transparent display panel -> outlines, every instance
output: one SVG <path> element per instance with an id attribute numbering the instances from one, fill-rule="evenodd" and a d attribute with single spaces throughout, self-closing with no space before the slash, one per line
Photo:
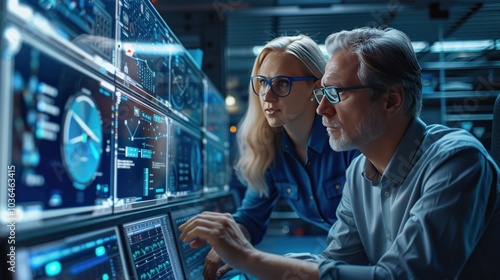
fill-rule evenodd
<path id="1" fill-rule="evenodd" d="M 229 167 L 229 150 L 219 143 L 214 140 L 208 138 L 204 140 L 204 192 L 210 192 L 225 191 L 229 190 L 229 183 L 231 175 L 231 171 Z"/>
<path id="2" fill-rule="evenodd" d="M 67 56 L 61 55 L 47 47 L 36 44 L 36 40 L 27 33 L 22 34 L 14 26 L 9 26 L 3 30 L 3 34 L 19 32 L 20 36 L 17 42 L 10 41 L 13 51 L 5 54 L 2 66 L 2 86 L 7 87 L 6 97 L 10 112 L 4 120 L 10 128 L 7 136 L 11 141 L 8 150 L 10 157 L 10 165 L 15 166 L 16 186 L 16 209 L 20 221 L 27 221 L 86 212 L 101 213 L 108 213 L 111 208 L 112 140 L 113 97 L 114 87 L 111 83 L 85 67 L 74 62 Z"/>
<path id="3" fill-rule="evenodd" d="M 167 197 L 167 178 L 168 156 L 167 148 L 169 136 L 169 120 L 163 112 L 144 101 L 118 90 L 116 98 L 116 121 L 115 125 L 116 133 L 116 193 L 115 210 L 127 210 L 133 207 L 145 206 L 164 201 Z"/>
<path id="4" fill-rule="evenodd" d="M 23 0 L 15 1 L 11 0 L 7 0 L 11 6 L 18 6 L 10 10 L 13 14 L 23 18 L 27 15 L 32 14 L 27 20 L 32 21 L 30 25 L 34 29 L 46 34 L 53 34 L 77 45 L 83 50 L 92 55 L 96 55 L 112 63 L 116 46 L 115 39 L 115 20 L 117 1 L 104 0 L 78 1 Z M 31 9 L 31 13 L 26 11 Z M 38 18 L 46 19 L 42 21 Z"/>
<path id="5" fill-rule="evenodd" d="M 204 129 L 207 135 L 219 142 L 223 145 L 229 141 L 229 115 L 226 107 L 224 98 L 223 97 L 211 82 L 207 82 L 207 91 L 205 95 L 204 110 L 205 117 L 204 118 Z"/>
<path id="6" fill-rule="evenodd" d="M 200 132 L 181 125 L 173 120 L 170 130 L 169 151 L 169 167 L 168 186 L 169 196 L 175 198 L 187 196 L 199 195 L 202 191 L 203 179 L 202 145 Z"/>

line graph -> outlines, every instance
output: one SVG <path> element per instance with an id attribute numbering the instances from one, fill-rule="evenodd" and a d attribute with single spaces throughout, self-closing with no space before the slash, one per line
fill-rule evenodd
<path id="1" fill-rule="evenodd" d="M 162 129 L 158 123 L 156 125 L 149 121 L 142 121 L 139 118 L 135 124 L 133 124 L 133 119 L 131 119 L 129 125 L 129 120 L 124 120 L 124 124 L 129 135 L 128 139 L 132 141 L 141 140 L 145 140 L 149 139 L 157 141 L 161 138 L 165 138 L 168 136 L 167 133 L 162 133 L 161 131 Z M 142 132 L 142 136 L 137 136 L 137 132 Z M 132 126 L 135 126 L 132 133 L 131 126 Z M 143 125 L 142 129 L 140 130 L 142 123 Z"/>
<path id="2" fill-rule="evenodd" d="M 175 275 L 181 273 L 175 264 L 176 263 L 175 256 L 171 256 L 169 250 L 169 246 L 166 242 L 166 238 L 171 235 L 168 230 L 165 217 L 142 221 L 135 224 L 125 225 L 134 265 L 138 279 L 146 280 L 155 279 L 176 279 Z"/>

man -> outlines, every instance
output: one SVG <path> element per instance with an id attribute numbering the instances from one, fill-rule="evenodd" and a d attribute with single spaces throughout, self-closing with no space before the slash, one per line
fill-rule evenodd
<path id="1" fill-rule="evenodd" d="M 221 257 L 234 268 L 251 274 L 260 279 L 285 279 L 292 276 L 301 279 L 406 279 L 413 278 L 436 279 L 497 279 L 500 273 L 500 171 L 481 144 L 467 132 L 438 125 L 427 126 L 418 117 L 421 107 L 421 79 L 420 68 L 409 39 L 403 32 L 393 29 L 362 28 L 333 34 L 327 38 L 326 44 L 331 56 L 322 80 L 323 88 L 313 91 L 320 105 L 316 111 L 321 115 L 330 137 L 330 145 L 334 150 L 339 151 L 357 148 L 364 154 L 354 160 L 348 170 L 342 199 L 337 211 L 338 220 L 329 231 L 327 248 L 320 255 L 298 254 L 284 257 L 258 251 L 247 242 L 228 214 L 202 213 L 181 226 L 181 238 L 195 247 L 207 241 Z"/>

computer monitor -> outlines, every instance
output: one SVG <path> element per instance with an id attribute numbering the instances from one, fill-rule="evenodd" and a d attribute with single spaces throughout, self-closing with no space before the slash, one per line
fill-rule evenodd
<path id="1" fill-rule="evenodd" d="M 227 191 L 229 190 L 229 184 L 231 173 L 229 166 L 229 150 L 225 146 L 208 137 L 203 139 L 204 147 L 204 193 Z"/>
<path id="2" fill-rule="evenodd" d="M 131 223 L 123 224 L 131 254 L 135 274 L 134 279 L 165 279 L 180 280 L 184 278 L 179 256 L 176 245 L 176 238 L 173 232 L 170 220 L 165 213 L 164 215 L 148 218 Z"/>
<path id="3" fill-rule="evenodd" d="M 178 227 L 196 215 L 204 211 L 219 212 L 226 212 L 233 213 L 236 209 L 236 201 L 235 203 L 233 193 L 226 193 L 226 194 L 219 196 L 205 198 L 180 205 L 172 206 L 170 213 L 170 215 L 176 238 L 177 244 L 184 269 L 186 279 L 203 279 L 202 273 L 205 259 L 211 248 L 207 243 L 197 248 L 191 248 L 188 243 L 184 243 L 179 237 L 181 233 L 178 229 Z"/>
<path id="4" fill-rule="evenodd" d="M 179 239 L 180 233 L 178 227 L 196 215 L 204 211 L 204 205 L 202 204 L 197 205 L 193 203 L 194 204 L 184 205 L 181 207 L 172 209 L 170 213 L 175 234 L 185 274 L 185 278 L 188 280 L 192 280 L 203 279 L 202 273 L 205 258 L 211 248 L 209 245 L 205 244 L 195 249 L 190 247 L 188 243 L 184 243 Z"/>
<path id="5" fill-rule="evenodd" d="M 168 189 L 168 194 L 170 198 L 175 199 L 185 198 L 198 196 L 202 193 L 203 177 L 202 147 L 201 138 L 201 132 L 173 120 L 170 130 L 169 149 L 169 166 Z"/>
<path id="6" fill-rule="evenodd" d="M 29 0 L 7 0 L 10 13 L 26 20 L 27 15 L 32 15 L 27 20 L 31 21 L 30 27 L 42 34 L 71 42 L 82 50 L 91 55 L 98 56 L 111 63 L 116 46 L 115 41 L 115 23 L 116 11 L 119 1 L 94 0 L 92 1 L 51 1 Z"/>
<path id="7" fill-rule="evenodd" d="M 78 62 L 72 53 L 63 54 L 52 48 L 49 42 L 40 43 L 42 39 L 12 24 L 6 24 L 0 33 L 3 38 L 9 38 L 3 42 L 7 51 L 3 51 L 1 67 L 0 88 L 2 92 L 1 114 L 2 130 L 6 133 L 0 147 L 3 161 L 14 168 L 16 211 L 19 223 L 61 216 L 68 216 L 86 213 L 94 215 L 109 213 L 111 209 L 112 139 L 113 100 L 114 88 L 113 82 L 94 70 L 95 66 Z M 7 210 L 6 204 L 2 203 L 2 219 Z M 2 189 L 0 197 L 4 202 L 3 196 L 8 192 Z"/>
<path id="8" fill-rule="evenodd" d="M 192 57 L 173 33 L 149 0 L 143 0 L 127 1 L 119 1 L 117 12 L 118 25 L 117 38 L 117 53 L 115 65 L 119 70 L 117 77 L 117 82 L 131 88 L 135 87 L 154 97 L 171 109 L 182 119 L 195 125 L 201 125 L 203 96 L 205 90 L 204 83 L 205 79 L 203 74 L 196 66 Z"/>
<path id="9" fill-rule="evenodd" d="M 206 90 L 206 79 L 201 71 L 196 66 L 192 58 L 188 52 L 184 50 L 182 52 L 178 52 L 170 56 L 169 73 L 170 73 L 169 82 L 170 94 L 169 103 L 170 107 L 186 121 L 191 123 L 196 126 L 202 126 L 202 112 L 203 108 L 204 94 Z"/>
<path id="10" fill-rule="evenodd" d="M 203 129 L 205 133 L 208 137 L 212 138 L 216 141 L 221 145 L 229 145 L 228 141 L 229 141 L 230 132 L 229 127 L 229 116 L 224 97 L 223 97 L 219 91 L 211 81 L 207 80 L 207 90 L 205 94 L 204 111 L 204 120 Z"/>
<path id="11" fill-rule="evenodd" d="M 122 80 L 118 79 L 118 82 L 125 84 L 130 84 L 139 88 L 152 96 L 160 98 L 166 105 L 170 94 L 168 86 L 170 57 L 173 53 L 185 51 L 184 49 L 155 9 L 150 0 L 139 0 L 135 1 L 125 0 L 119 2 L 117 13 L 118 28 L 117 33 L 117 53 L 115 66 L 127 76 Z"/>
<path id="12" fill-rule="evenodd" d="M 115 211 L 122 211 L 140 207 L 163 203 L 167 202 L 167 172 L 169 155 L 167 148 L 169 133 L 170 120 L 160 108 L 149 102 L 118 88 L 116 96 L 116 111 L 115 136 L 116 155 L 115 162 L 116 169 L 115 182 L 115 202 L 114 207 Z"/>
<path id="13" fill-rule="evenodd" d="M 17 253 L 18 265 L 17 269 L 13 276 L 15 280 L 47 279 L 62 280 L 70 279 L 74 280 L 103 279 L 113 280 L 130 279 L 124 260 L 124 254 L 119 233 L 116 227 L 93 231 L 28 247 L 23 247 L 19 248 Z"/>

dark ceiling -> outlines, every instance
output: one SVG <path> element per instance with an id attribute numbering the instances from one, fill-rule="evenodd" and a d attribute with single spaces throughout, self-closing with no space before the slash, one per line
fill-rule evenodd
<path id="1" fill-rule="evenodd" d="M 426 41 L 431 43 L 442 40 L 478 40 L 489 39 L 500 40 L 500 0 L 477 1 L 455 0 L 448 1 L 368 0 L 279 0 L 275 1 L 253 0 L 248 1 L 238 0 L 213 0 L 209 1 L 195 0 L 173 1 L 157 0 L 155 6 L 178 37 L 188 48 L 197 46 L 204 50 L 207 35 L 218 39 L 219 44 L 215 44 L 216 51 L 205 51 L 205 55 L 220 55 L 222 59 L 214 62 L 221 68 L 215 67 L 225 85 L 221 87 L 221 92 L 226 95 L 231 94 L 237 98 L 238 106 L 232 109 L 232 122 L 236 122 L 246 110 L 248 78 L 255 57 L 252 51 L 253 45 L 262 45 L 276 36 L 284 34 L 293 35 L 299 33 L 308 34 L 319 43 L 323 43 L 325 38 L 334 31 L 364 26 L 387 26 L 399 29 L 408 34 L 412 41 Z M 456 54 L 437 54 L 428 52 L 420 53 L 419 58 L 422 64 L 430 64 L 445 61 L 465 61 L 469 63 L 481 63 L 485 61 L 500 61 L 500 52 L 497 45 L 497 50 L 491 50 L 467 56 L 460 56 Z M 217 27 L 206 30 L 206 26 L 214 26 L 214 22 Z M 212 80 L 218 80 L 217 75 L 212 74 Z"/>

